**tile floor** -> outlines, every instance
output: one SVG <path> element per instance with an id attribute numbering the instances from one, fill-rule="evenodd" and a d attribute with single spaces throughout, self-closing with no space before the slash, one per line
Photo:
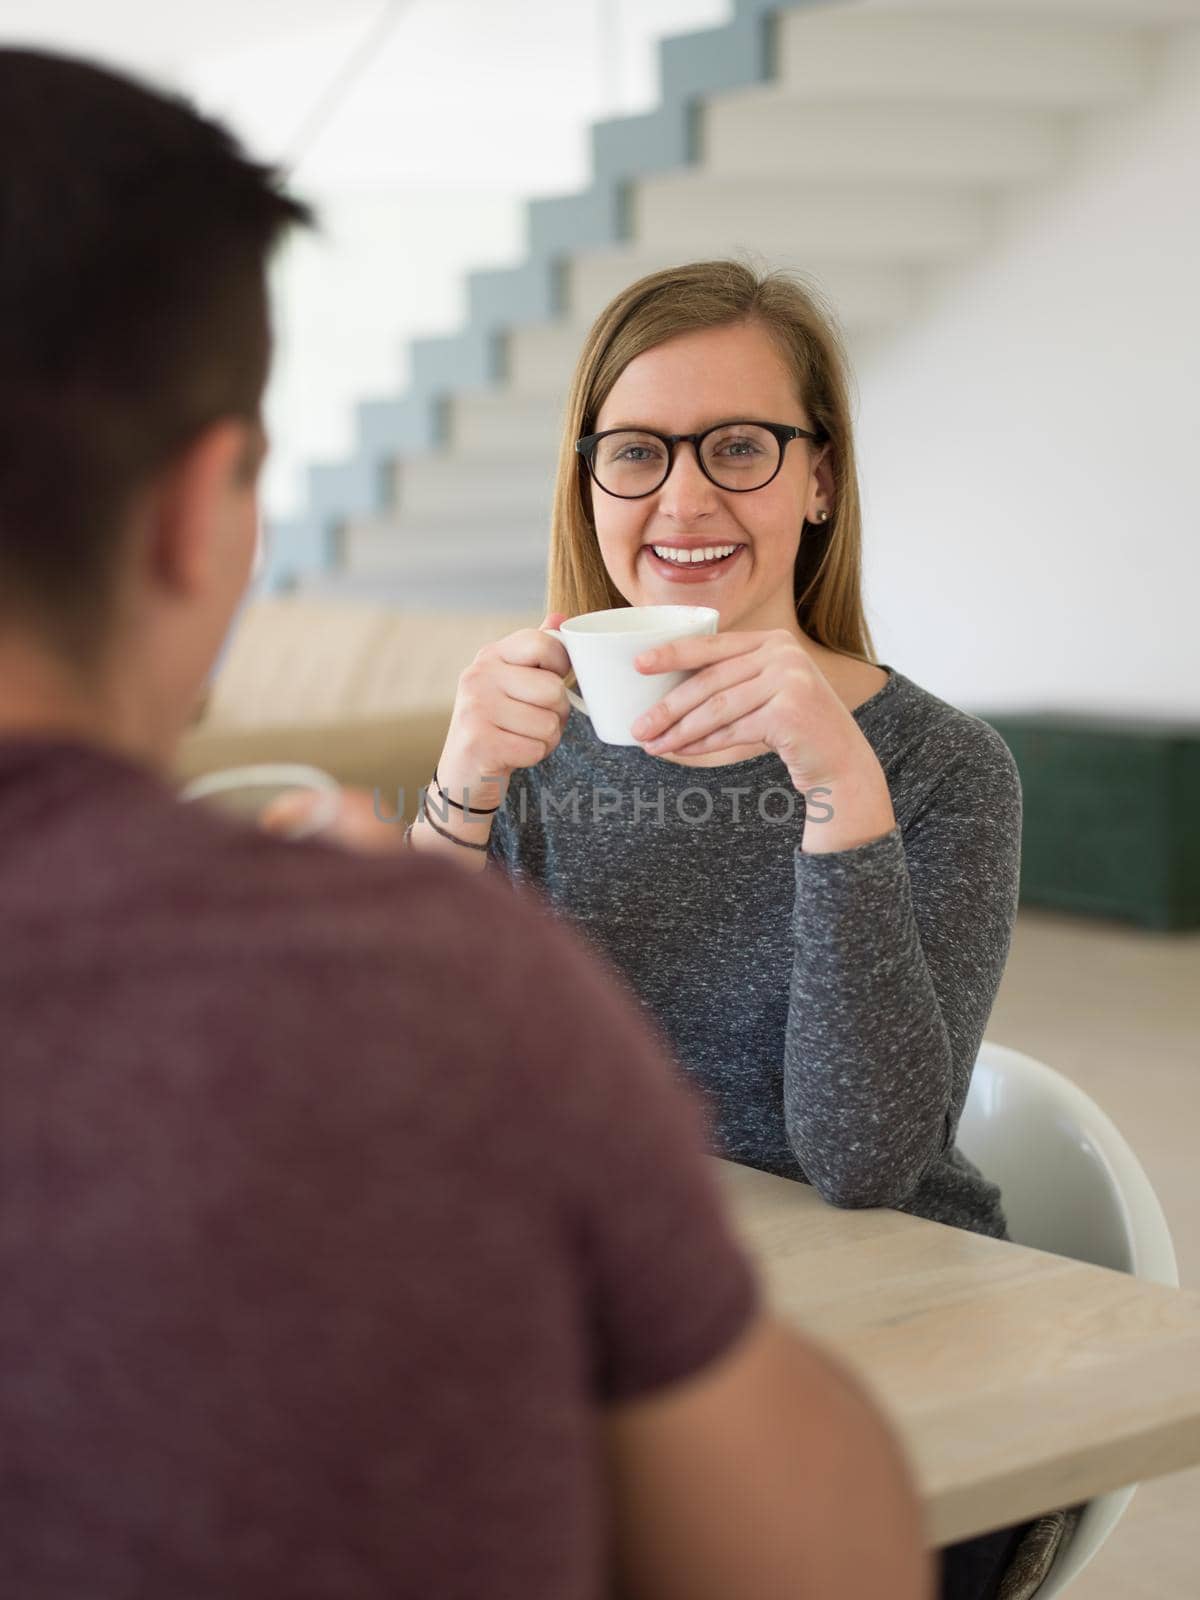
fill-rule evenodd
<path id="1" fill-rule="evenodd" d="M 1114 1120 L 1136 1151 L 1156 1189 L 1172 1229 L 1184 1288 L 1200 1287 L 1200 934 L 1161 935 L 1107 923 L 1029 910 L 1020 915 L 1006 974 L 987 1032 L 989 1039 L 1021 1049 L 1051 1064 L 1083 1087 Z M 1068 1591 L 1072 1600 L 1200 1600 L 1200 1472 L 1199 1468 L 1143 1484 L 1122 1522 L 1088 1568 Z"/>

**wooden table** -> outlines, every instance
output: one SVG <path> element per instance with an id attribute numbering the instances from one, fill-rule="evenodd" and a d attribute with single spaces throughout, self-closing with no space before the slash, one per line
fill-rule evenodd
<path id="1" fill-rule="evenodd" d="M 1091 1498 L 1101 1492 L 1200 1463 L 1200 1295 L 1150 1284 L 1119 1273 L 883 1209 L 848 1211 L 829 1208 L 810 1187 L 719 1160 L 739 1232 L 758 1263 L 769 1298 L 781 1316 L 822 1341 L 870 1389 L 896 1426 L 917 1475 L 932 1543 L 941 1545 Z"/>

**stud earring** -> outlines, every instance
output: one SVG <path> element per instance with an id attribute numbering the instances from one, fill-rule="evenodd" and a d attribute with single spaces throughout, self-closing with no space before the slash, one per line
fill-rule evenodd
<path id="1" fill-rule="evenodd" d="M 827 509 L 822 509 L 817 514 L 817 521 L 823 524 L 827 522 L 830 514 Z"/>

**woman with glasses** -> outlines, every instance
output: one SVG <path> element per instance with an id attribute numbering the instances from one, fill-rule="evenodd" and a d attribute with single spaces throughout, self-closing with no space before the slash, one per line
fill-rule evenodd
<path id="1" fill-rule="evenodd" d="M 834 1206 L 889 1206 L 1000 1238 L 1006 1233 L 999 1191 L 955 1148 L 955 1131 L 1008 950 L 1017 900 L 1021 792 L 1011 754 L 993 730 L 874 659 L 861 596 L 861 520 L 845 361 L 835 329 L 814 298 L 794 281 L 721 260 L 660 272 L 630 286 L 601 313 L 583 346 L 567 404 L 551 530 L 548 627 L 568 616 L 614 607 L 685 603 L 717 608 L 719 632 L 656 648 L 638 663 L 648 673 L 687 668 L 692 674 L 632 730 L 637 746 L 603 745 L 565 693 L 571 665 L 561 644 L 543 630 L 523 629 L 484 649 L 464 671 L 427 811 L 410 831 L 410 843 L 482 868 L 489 859 L 539 890 L 590 937 L 666 1031 L 684 1071 L 707 1101 L 719 1154 L 812 1185 Z M 957 1546 L 945 1563 L 944 1595 L 992 1595 L 1022 1529 Z"/>
<path id="2" fill-rule="evenodd" d="M 665 1027 L 686 1072 L 705 1097 L 723 1155 L 815 1186 L 832 1205 L 894 1207 L 1001 1238 L 1006 1233 L 999 1193 L 954 1147 L 954 1133 L 1008 949 L 1017 899 L 1021 791 L 1011 754 L 993 729 L 874 660 L 861 599 L 861 520 L 844 357 L 836 331 L 809 291 L 787 277 L 720 260 L 669 269 L 632 284 L 601 313 L 584 344 L 568 399 L 551 531 L 547 628 L 565 617 L 613 607 L 682 603 L 716 608 L 719 632 L 661 646 L 639 660 L 639 671 L 691 671 L 633 730 L 636 746 L 603 745 L 565 693 L 571 665 L 561 643 L 542 629 L 522 629 L 483 649 L 464 671 L 429 801 L 408 841 L 482 870 L 489 859 L 539 890 L 593 939 Z"/>

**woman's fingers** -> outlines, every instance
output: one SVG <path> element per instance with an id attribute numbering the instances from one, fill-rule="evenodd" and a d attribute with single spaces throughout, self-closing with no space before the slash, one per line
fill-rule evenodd
<path id="1" fill-rule="evenodd" d="M 696 670 L 756 650 L 770 637 L 770 633 L 733 630 L 721 633 L 692 635 L 672 640 L 641 652 L 635 659 L 635 668 L 648 674 L 680 670 Z"/>
<path id="2" fill-rule="evenodd" d="M 707 696 L 701 704 L 676 720 L 659 736 L 641 740 L 648 753 L 678 752 L 697 741 L 727 734 L 732 728 L 762 709 L 768 697 L 768 688 L 756 674 L 745 681 Z M 722 736 L 721 745 L 735 742 Z"/>
<path id="3" fill-rule="evenodd" d="M 570 709 L 563 678 L 555 672 L 524 666 L 515 666 L 505 663 L 498 666 L 493 680 L 498 690 L 510 700 L 552 710 L 564 724 Z"/>
<path id="4" fill-rule="evenodd" d="M 569 656 L 561 642 L 542 629 L 527 628 L 516 631 L 481 652 L 479 656 L 484 657 L 494 652 L 500 660 L 511 665 L 548 669 L 562 678 L 571 671 Z"/>
<path id="5" fill-rule="evenodd" d="M 640 742 L 645 743 L 676 733 L 681 726 L 685 732 L 694 727 L 696 737 L 720 724 L 689 721 L 708 702 L 717 700 L 716 706 L 710 706 L 710 711 L 719 715 L 722 703 L 718 697 L 728 694 L 738 686 L 752 681 L 759 675 L 759 663 L 752 654 L 739 654 L 723 662 L 697 672 L 675 688 L 633 724 L 632 732 Z"/>
<path id="6" fill-rule="evenodd" d="M 672 743 L 669 754 L 687 757 L 704 754 L 741 745 L 763 743 L 761 721 L 757 708 L 754 712 L 705 736 L 681 745 Z M 665 754 L 666 750 L 649 752 L 656 754 Z"/>
<path id="7" fill-rule="evenodd" d="M 558 707 L 524 700 L 519 697 L 502 693 L 498 696 L 493 712 L 494 725 L 503 732 L 538 740 L 547 745 L 556 744 L 562 733 L 563 722 Z"/>

